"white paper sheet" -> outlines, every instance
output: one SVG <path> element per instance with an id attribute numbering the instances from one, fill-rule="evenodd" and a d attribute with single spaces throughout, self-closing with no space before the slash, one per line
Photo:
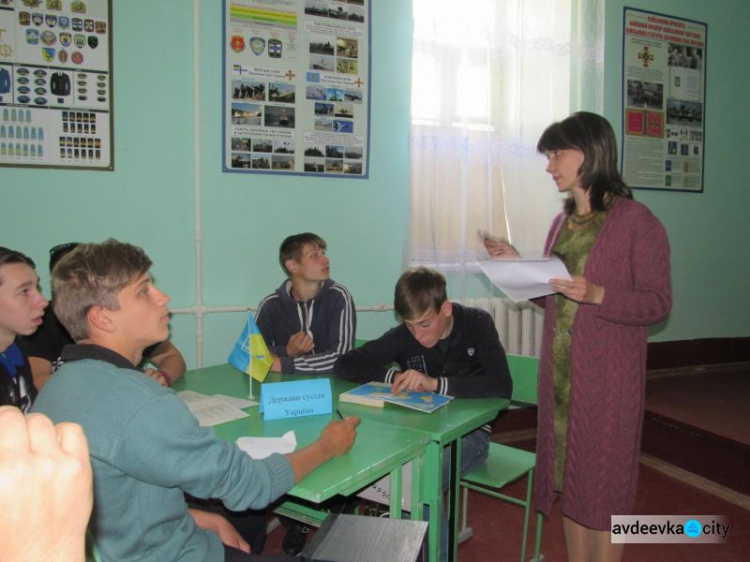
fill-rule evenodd
<path id="1" fill-rule="evenodd" d="M 237 408 L 242 409 L 254 406 L 259 405 L 259 402 L 220 394 L 217 394 L 213 396 L 219 398 L 224 402 Z"/>
<path id="2" fill-rule="evenodd" d="M 258 404 L 247 400 L 239 399 L 222 395 L 209 396 L 192 391 L 182 391 L 177 394 L 185 403 L 190 411 L 198 419 L 200 426 L 211 426 L 246 417 L 251 415 L 241 409 Z"/>
<path id="3" fill-rule="evenodd" d="M 297 444 L 295 432 L 293 430 L 286 433 L 281 438 L 249 437 L 240 437 L 236 442 L 239 447 L 254 459 L 262 459 L 267 457 L 274 453 L 284 454 L 293 452 L 296 448 Z"/>
<path id="4" fill-rule="evenodd" d="M 187 390 L 185 391 L 178 392 L 178 396 L 188 405 L 210 398 L 210 396 L 192 391 Z"/>
<path id="5" fill-rule="evenodd" d="M 562 261 L 558 257 L 550 258 L 534 258 L 530 259 L 518 258 L 488 260 L 479 262 L 479 266 L 492 283 L 502 291 L 511 301 L 517 302 L 547 295 L 554 292 L 547 280 L 554 278 L 570 280 L 570 276 Z"/>

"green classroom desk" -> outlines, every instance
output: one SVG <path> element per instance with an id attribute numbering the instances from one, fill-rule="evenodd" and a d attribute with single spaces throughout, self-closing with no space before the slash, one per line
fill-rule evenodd
<path id="1" fill-rule="evenodd" d="M 500 410 L 507 408 L 510 402 L 508 399 L 494 398 L 484 399 L 455 399 L 446 406 L 431 414 L 427 414 L 387 403 L 383 409 L 346 403 L 341 403 L 339 407 L 343 415 L 356 415 L 362 418 L 397 427 L 406 427 L 426 433 L 430 440 L 425 449 L 425 464 L 423 484 L 423 502 L 431 506 L 428 533 L 429 538 L 430 560 L 439 560 L 441 515 L 443 511 L 442 476 L 442 452 L 444 447 L 450 446 L 452 471 L 448 497 L 449 553 L 448 560 L 457 560 L 457 532 L 459 499 L 458 472 L 455 467 L 460 466 L 460 447 L 454 445 L 459 443 L 462 436 L 494 420 Z M 334 379 L 333 388 L 339 393 L 359 385 Z"/>
<path id="2" fill-rule="evenodd" d="M 334 405 L 345 415 L 357 415 L 363 420 L 358 431 L 357 444 L 374 449 L 367 435 L 363 434 L 363 425 L 366 429 L 371 423 L 380 428 L 377 433 L 387 426 L 397 433 L 408 429 L 410 435 L 415 433 L 427 439 L 424 445 L 424 470 L 422 480 L 422 501 L 431 506 L 429 526 L 429 560 L 439 561 L 441 515 L 443 511 L 442 476 L 442 449 L 450 444 L 452 466 L 460 466 L 460 447 L 452 446 L 460 441 L 460 437 L 494 420 L 499 411 L 508 407 L 510 400 L 497 398 L 475 399 L 456 399 L 436 412 L 427 414 L 387 403 L 383 409 L 347 403 L 338 404 L 338 394 L 359 385 L 331 377 Z M 238 396 L 248 396 L 250 378 L 227 364 L 189 372 L 174 384 L 176 390 L 188 389 L 208 394 L 221 393 Z M 215 427 L 218 437 L 235 439 L 241 435 L 282 435 L 282 429 L 269 430 L 271 422 L 267 428 L 253 408 L 251 417 Z M 457 471 L 452 469 L 449 499 L 449 560 L 456 560 L 457 519 L 459 498 Z M 325 499 L 336 493 L 352 493 L 377 479 L 372 477 L 375 472 L 386 474 L 373 468 L 373 472 L 367 472 L 367 478 L 357 478 L 343 491 L 336 491 L 327 495 L 320 493 L 315 496 Z M 307 500 L 310 490 L 300 488 L 311 486 L 307 480 L 314 476 L 327 481 L 324 471 L 319 470 L 309 476 L 289 494 Z M 270 373 L 265 382 L 279 382 L 314 377 Z M 320 419 L 319 424 L 308 436 L 312 441 L 329 419 L 324 416 L 297 419 L 296 421 Z M 391 468 L 392 490 L 400 490 L 396 479 L 400 479 L 400 471 Z M 400 504 L 391 496 L 391 514 L 399 515 Z M 259 400 L 260 384 L 253 380 L 254 396 Z M 413 474 L 412 488 L 415 494 L 419 484 L 419 470 L 415 482 Z M 412 514 L 422 513 L 413 507 L 416 499 L 412 497 Z M 343 473 L 353 468 L 344 466 Z M 245 421 L 243 426 L 234 425 Z M 298 435 L 298 443 L 303 443 Z"/>
<path id="3" fill-rule="evenodd" d="M 390 509 L 391 517 L 401 517 L 401 466 L 415 459 L 417 479 L 421 478 L 423 450 L 429 439 L 422 433 L 405 428 L 381 424 L 372 420 L 363 420 L 357 428 L 357 439 L 349 453 L 331 460 L 311 473 L 291 489 L 288 495 L 313 503 L 318 504 L 338 494 L 350 495 L 385 476 L 390 474 L 396 494 L 392 495 Z M 304 447 L 317 439 L 323 429 L 336 415 L 312 416 L 265 421 L 255 406 L 244 411 L 251 413 L 249 417 L 212 427 L 219 438 L 234 442 L 239 437 L 252 436 L 279 437 L 290 430 L 294 430 L 299 448 Z M 190 371 L 173 384 L 174 391 L 189 390 L 205 394 L 219 394 L 247 398 L 249 393 L 250 378 L 227 364 Z M 319 526 L 323 517 L 319 511 L 286 501 L 276 509 L 278 513 L 294 517 Z M 411 501 L 411 509 L 421 514 L 419 490 L 415 489 Z M 253 380 L 255 399 L 259 399 L 259 384 Z M 270 382 L 279 382 L 279 374 L 265 379 Z"/>

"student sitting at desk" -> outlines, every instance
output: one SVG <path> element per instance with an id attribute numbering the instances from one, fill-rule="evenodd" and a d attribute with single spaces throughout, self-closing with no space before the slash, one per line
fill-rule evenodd
<path id="1" fill-rule="evenodd" d="M 274 358 L 272 370 L 287 373 L 312 374 L 331 373 L 338 357 L 353 347 L 356 328 L 356 315 L 352 298 L 347 288 L 330 279 L 330 261 L 326 255 L 326 241 L 311 232 L 288 236 L 281 244 L 279 260 L 288 277 L 274 293 L 266 297 L 259 305 L 255 320 Z"/>
<path id="2" fill-rule="evenodd" d="M 51 305 L 45 310 L 42 326 L 32 335 L 21 338 L 19 345 L 28 357 L 36 389 L 40 390 L 49 378 L 61 365 L 60 356 L 65 345 L 73 344 L 73 340 L 57 318 Z M 146 374 L 164 386 L 169 386 L 185 372 L 186 364 L 179 350 L 166 339 L 144 350 L 146 361 L 154 365 L 157 369 L 149 368 L 143 370 Z M 51 273 L 57 263 L 68 253 L 76 247 L 79 243 L 67 243 L 53 247 L 50 251 L 50 260 L 49 269 Z"/>
<path id="3" fill-rule="evenodd" d="M 386 332 L 383 336 L 345 354 L 335 363 L 334 373 L 341 378 L 362 383 L 379 381 L 393 384 L 393 394 L 405 389 L 433 392 L 463 398 L 511 397 L 512 383 L 503 348 L 491 317 L 483 310 L 465 307 L 448 301 L 445 278 L 436 271 L 423 267 L 404 272 L 396 283 L 394 305 L 396 313 L 402 320 L 401 325 Z M 461 474 L 467 474 L 487 458 L 491 428 L 487 425 L 462 438 Z M 444 482 L 447 482 L 447 463 L 444 463 Z"/>
<path id="4" fill-rule="evenodd" d="M 262 508 L 282 495 L 311 471 L 333 457 L 346 453 L 353 444 L 359 419 L 353 417 L 329 423 L 316 442 L 294 453 L 253 460 L 235 445 L 218 439 L 211 428 L 200 427 L 181 399 L 170 389 L 162 386 L 136 369 L 145 348 L 169 336 L 169 297 L 154 286 L 149 270 L 152 262 L 140 248 L 111 239 L 101 244 L 81 244 L 55 267 L 52 278 L 56 314 L 78 345 L 68 346 L 63 352 L 64 364 L 44 386 L 33 408 L 58 423 L 67 421 L 81 424 L 87 437 L 94 476 L 95 509 L 90 526 L 101 560 L 201 561 L 272 560 L 268 557 L 257 558 L 224 544 L 215 531 L 199 527 L 189 511 L 183 494 L 201 498 L 218 498 L 230 509 Z"/>
<path id="5" fill-rule="evenodd" d="M 26 412 L 37 395 L 28 362 L 16 342 L 18 336 L 32 334 L 41 323 L 44 309 L 48 303 L 38 290 L 38 278 L 33 261 L 22 253 L 0 246 L 0 405 L 16 406 Z"/>
<path id="6" fill-rule="evenodd" d="M 274 293 L 263 299 L 258 308 L 255 320 L 273 356 L 271 370 L 285 373 L 314 374 L 331 373 L 338 357 L 353 347 L 356 328 L 356 314 L 352 298 L 347 288 L 330 279 L 330 261 L 326 254 L 327 245 L 324 239 L 314 233 L 302 233 L 287 237 L 280 246 L 279 261 L 288 278 Z M 283 550 L 288 554 L 298 554 L 304 548 L 308 527 L 285 518 L 281 518 L 287 530 L 283 543 Z"/>

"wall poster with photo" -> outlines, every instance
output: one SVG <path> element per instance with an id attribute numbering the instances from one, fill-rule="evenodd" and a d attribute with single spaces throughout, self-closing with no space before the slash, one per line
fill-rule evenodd
<path id="1" fill-rule="evenodd" d="M 622 121 L 623 125 L 622 146 L 622 169 L 624 179 L 631 187 L 694 192 L 703 192 L 704 173 L 707 25 L 696 21 L 624 7 Z"/>
<path id="2" fill-rule="evenodd" d="M 368 178 L 370 110 L 370 0 L 224 0 L 223 123 L 223 171 L 228 172 L 251 172 L 358 178 Z"/>
<path id="3" fill-rule="evenodd" d="M 21 167 L 36 167 L 114 171 L 112 80 L 112 0 L 0 0 L 0 166 Z"/>

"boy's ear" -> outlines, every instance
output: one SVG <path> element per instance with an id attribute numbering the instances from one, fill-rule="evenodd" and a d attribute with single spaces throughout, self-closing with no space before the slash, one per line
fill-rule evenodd
<path id="1" fill-rule="evenodd" d="M 286 259 L 285 264 L 286 268 L 289 273 L 296 273 L 299 266 L 299 264 L 296 259 L 291 258 L 287 260 Z"/>
<path id="2" fill-rule="evenodd" d="M 92 306 L 87 313 L 87 319 L 91 328 L 94 328 L 100 331 L 109 332 L 113 332 L 115 328 L 111 311 L 101 306 Z"/>
<path id="3" fill-rule="evenodd" d="M 440 314 L 445 315 L 443 316 L 450 317 L 452 314 L 452 302 L 448 300 L 447 300 L 441 305 L 440 310 Z"/>

